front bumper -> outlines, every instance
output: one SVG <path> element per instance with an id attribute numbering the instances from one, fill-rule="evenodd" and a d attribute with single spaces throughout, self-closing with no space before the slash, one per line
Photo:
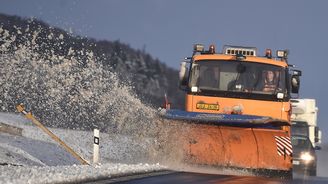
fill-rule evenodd
<path id="1" fill-rule="evenodd" d="M 298 159 L 293 158 L 293 171 L 299 173 L 305 173 L 313 171 L 316 171 L 316 167 L 317 165 L 316 160 L 315 160 L 308 162 L 303 161 L 305 160 Z"/>

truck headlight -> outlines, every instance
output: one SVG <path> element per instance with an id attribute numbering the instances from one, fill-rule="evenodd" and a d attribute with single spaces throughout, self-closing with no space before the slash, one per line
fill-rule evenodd
<path id="1" fill-rule="evenodd" d="M 308 152 L 303 152 L 305 153 L 301 153 L 300 159 L 306 162 L 307 163 L 308 163 L 314 160 L 314 156 L 313 156 Z"/>

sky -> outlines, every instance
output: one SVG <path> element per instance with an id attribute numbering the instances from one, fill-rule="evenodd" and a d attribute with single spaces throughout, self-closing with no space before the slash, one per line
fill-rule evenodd
<path id="1" fill-rule="evenodd" d="M 294 64 L 303 71 L 301 86 L 300 97 L 317 99 L 319 110 L 319 125 L 323 131 L 324 140 L 328 143 L 328 126 L 326 122 L 328 118 L 328 108 L 324 107 L 328 103 L 327 70 L 328 62 L 325 56 L 328 49 L 328 26 L 327 22 L 328 14 L 328 1 L 322 0 L 311 1 L 301 0 L 247 0 L 197 0 L 84 0 L 1 0 L 0 13 L 25 17 L 35 17 L 53 26 L 62 28 L 75 34 L 103 40 L 119 40 L 136 49 L 143 49 L 169 66 L 178 69 L 181 60 L 191 55 L 193 44 L 202 43 L 206 45 L 215 44 L 218 50 L 222 49 L 223 45 L 236 45 L 257 47 L 263 55 L 266 48 L 271 48 L 275 54 L 276 49 L 290 49 L 289 63 Z"/>

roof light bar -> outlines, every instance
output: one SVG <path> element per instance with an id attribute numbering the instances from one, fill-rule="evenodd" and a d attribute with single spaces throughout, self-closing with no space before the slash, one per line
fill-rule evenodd
<path id="1" fill-rule="evenodd" d="M 251 56 L 256 56 L 257 50 L 255 47 L 245 47 L 229 46 L 224 46 L 224 48 L 223 53 L 229 55 L 236 55 L 240 54 L 238 55 Z"/>

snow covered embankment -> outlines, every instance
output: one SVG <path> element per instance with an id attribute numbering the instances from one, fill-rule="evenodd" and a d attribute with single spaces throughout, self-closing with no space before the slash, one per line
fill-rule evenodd
<path id="1" fill-rule="evenodd" d="M 12 125 L 23 128 L 23 137 L 10 135 L 0 132 L 0 183 L 41 183 L 76 182 L 96 179 L 99 178 L 108 178 L 123 175 L 156 171 L 166 168 L 157 164 L 140 164 L 140 162 L 147 162 L 151 154 L 149 151 L 153 143 L 153 139 L 140 138 L 140 140 L 126 136 L 105 134 L 101 135 L 101 145 L 100 149 L 101 157 L 101 164 L 88 166 L 79 164 L 77 160 L 66 152 L 58 145 L 53 142 L 47 135 L 33 125 L 23 117 L 13 114 L 0 113 L 0 121 Z M 57 129 L 50 129 L 88 161 L 92 159 L 92 145 L 93 137 L 92 132 Z"/>

